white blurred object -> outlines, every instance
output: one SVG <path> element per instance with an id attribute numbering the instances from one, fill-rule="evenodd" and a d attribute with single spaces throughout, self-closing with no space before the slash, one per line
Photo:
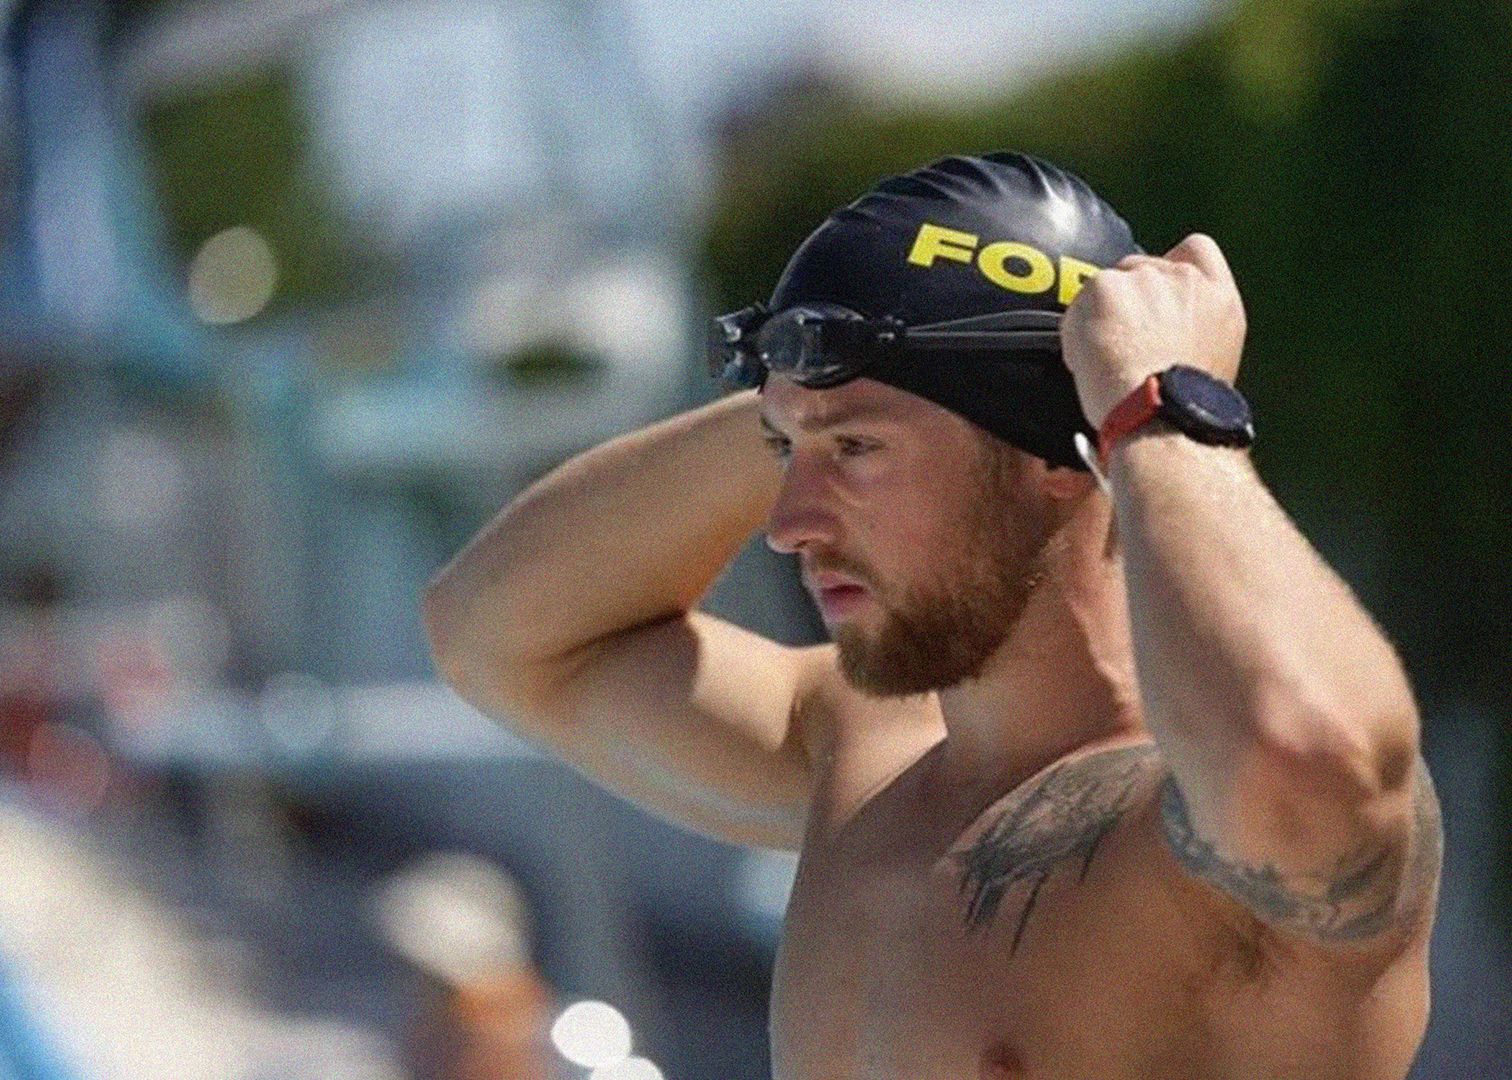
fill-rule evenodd
<path id="1" fill-rule="evenodd" d="M 669 268 L 642 251 L 621 259 L 599 265 L 576 281 L 573 296 L 574 325 L 580 336 L 598 350 L 639 374 L 678 371 L 685 361 L 681 348 L 686 314 L 682 291 Z"/>
<path id="2" fill-rule="evenodd" d="M 305 757 L 285 743 L 277 760 L 269 760 L 270 745 L 257 697 L 224 687 L 184 686 L 150 716 L 126 716 L 113 734 L 113 748 L 140 766 L 151 768 L 192 764 L 199 769 L 275 771 L 319 760 L 323 765 L 340 762 L 544 761 L 542 752 L 471 707 L 446 686 L 433 680 L 395 683 L 331 687 L 340 726 L 329 743 L 316 747 L 320 757 Z M 418 741 L 414 733 L 423 730 L 427 737 Z"/>
<path id="3" fill-rule="evenodd" d="M 662 1072 L 652 1061 L 639 1057 L 630 1057 L 618 1063 L 593 1070 L 588 1080 L 665 1080 Z"/>
<path id="4" fill-rule="evenodd" d="M 257 715 L 264 729 L 274 737 L 282 747 L 293 753 L 308 753 L 330 746 L 336 731 L 339 714 L 335 695 L 332 689 L 316 677 L 300 672 L 284 672 L 268 678 L 257 700 Z"/>
<path id="5" fill-rule="evenodd" d="M 260 313 L 267 305 L 274 294 L 278 278 L 277 265 L 270 244 L 257 232 L 248 226 L 237 226 L 214 235 L 206 241 L 192 261 L 188 277 L 188 299 L 195 316 L 207 324 L 224 325 L 242 322 Z"/>
<path id="6" fill-rule="evenodd" d="M 581 1001 L 565 1009 L 551 1028 L 551 1040 L 563 1056 L 575 1064 L 597 1070 L 624 1063 L 632 1050 L 632 1034 L 626 1018 L 611 1005 L 600 1001 Z"/>
<path id="7" fill-rule="evenodd" d="M 5 944 L 8 990 L 19 991 L 59 1040 L 74 1075 L 122 1080 L 216 1080 L 282 1077 L 327 1080 L 403 1080 L 408 1076 L 397 1048 L 382 1033 L 348 1024 L 270 1012 L 240 963 L 226 964 L 220 943 L 199 936 L 192 919 L 164 904 L 112 847 L 50 817 L 34 816 L 16 803 L 0 801 L 0 863 L 5 869 L 5 887 L 0 890 L 0 940 Z"/>
<path id="8" fill-rule="evenodd" d="M 390 1 L 348 6 L 339 16 L 322 22 L 312 34 L 308 108 L 321 146 L 352 214 L 404 243 L 444 219 L 526 199 L 543 181 L 544 157 L 536 135 L 528 127 L 528 94 L 522 78 L 534 62 L 521 43 L 518 23 L 500 5 L 482 0 L 399 2 Z"/>
<path id="9" fill-rule="evenodd" d="M 491 360 L 543 341 L 559 341 L 606 360 L 635 387 L 648 377 L 675 378 L 685 365 L 685 334 L 688 315 L 685 292 L 672 267 L 652 249 L 629 249 L 605 258 L 574 251 L 566 262 L 590 267 L 580 274 L 563 273 L 559 267 L 517 266 L 478 279 L 465 302 L 460 344 L 470 354 Z"/>
<path id="10" fill-rule="evenodd" d="M 422 969 L 454 986 L 475 985 L 530 965 L 530 919 L 526 903 L 515 881 L 497 867 L 476 857 L 458 853 L 434 853 L 406 867 L 384 885 L 375 900 L 374 915 L 385 938 L 394 950 Z"/>
<path id="11" fill-rule="evenodd" d="M 1181 33 L 1213 8 L 1211 0 L 1107 0 L 1099 4 L 1074 3 L 1069 0 L 1034 0 L 1009 4 L 1000 0 L 898 0 L 883 7 L 860 0 L 844 0 L 812 9 L 814 33 L 801 41 L 812 65 L 845 74 L 853 84 L 886 98 L 969 99 L 998 93 L 1100 50 L 1116 48 L 1135 36 Z"/>

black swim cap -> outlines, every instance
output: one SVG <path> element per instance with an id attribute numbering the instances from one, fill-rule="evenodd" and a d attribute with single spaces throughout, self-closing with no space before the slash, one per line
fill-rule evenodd
<path id="1" fill-rule="evenodd" d="M 1018 153 L 995 153 L 984 157 L 950 156 L 907 174 L 887 178 L 855 202 L 836 211 L 794 252 L 768 304 L 773 311 L 814 301 L 838 304 L 869 317 L 892 316 L 911 326 L 1011 310 L 1063 312 L 1088 275 L 1140 250 L 1126 222 L 1081 179 L 1049 163 Z M 1072 441 L 1077 430 L 1097 442 L 1058 350 L 1045 349 L 1003 364 L 990 355 L 934 352 L 886 361 L 866 371 L 865 375 L 936 402 L 1009 443 L 1052 464 L 1087 470 Z"/>

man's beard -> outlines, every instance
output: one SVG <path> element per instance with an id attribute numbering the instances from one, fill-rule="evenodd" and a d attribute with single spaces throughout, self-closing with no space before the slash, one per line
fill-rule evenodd
<path id="1" fill-rule="evenodd" d="M 852 624 L 841 625 L 835 633 L 841 669 L 847 680 L 859 690 L 878 697 L 907 696 L 950 687 L 980 676 L 985 666 L 1016 625 L 1032 592 L 1045 575 L 1039 557 L 1043 538 L 1012 534 L 1003 517 L 994 517 L 990 510 L 1005 505 L 989 490 L 972 501 L 966 533 L 955 553 L 958 565 L 938 565 L 928 585 L 912 587 L 894 604 L 887 603 L 876 587 L 880 584 L 874 576 L 866 577 L 874 599 L 883 607 L 884 623 L 878 631 L 868 632 Z"/>
<path id="2" fill-rule="evenodd" d="M 873 634 L 852 625 L 842 625 L 835 633 L 842 673 L 853 686 L 873 696 L 906 696 L 946 688 L 980 676 L 988 660 L 1000 647 L 1020 617 L 1030 594 L 1043 576 L 1024 567 L 1015 578 L 1004 568 L 987 569 L 950 587 L 930 592 L 910 591 L 897 606 L 886 609 L 884 626 Z"/>

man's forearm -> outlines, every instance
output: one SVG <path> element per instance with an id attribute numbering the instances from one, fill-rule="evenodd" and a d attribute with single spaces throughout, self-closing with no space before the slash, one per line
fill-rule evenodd
<path id="1" fill-rule="evenodd" d="M 664 618 L 692 607 L 741 545 L 760 524 L 776 495 L 781 471 L 761 442 L 755 394 L 747 391 L 623 436 L 578 456 L 532 486 L 503 510 L 430 582 L 425 599 L 426 626 L 438 658 L 466 653 L 545 661 L 611 633 Z"/>
<path id="2" fill-rule="evenodd" d="M 1342 848 L 1361 843 L 1362 831 L 1381 823 L 1375 809 L 1410 781 L 1417 745 L 1417 709 L 1399 658 L 1372 619 L 1276 504 L 1243 451 L 1205 446 L 1168 429 L 1153 426 L 1127 440 L 1113 453 L 1110 476 L 1126 573 L 1133 645 L 1147 722 L 1169 762 L 1199 830 L 1232 848 L 1283 863 L 1325 861 L 1332 843 Z M 1252 836 L 1234 816 L 1239 809 L 1253 817 L 1257 805 L 1268 809 Z M 1288 814 L 1294 836 L 1284 836 Z"/>

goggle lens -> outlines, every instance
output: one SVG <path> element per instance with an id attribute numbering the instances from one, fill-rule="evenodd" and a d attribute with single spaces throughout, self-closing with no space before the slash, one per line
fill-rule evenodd
<path id="1" fill-rule="evenodd" d="M 766 368 L 810 388 L 833 386 L 855 377 L 865 365 L 857 358 L 843 354 L 836 339 L 845 335 L 836 332 L 846 319 L 859 321 L 860 317 L 843 309 L 822 310 L 812 307 L 800 306 L 785 311 L 766 322 L 756 334 L 754 343 L 757 357 Z"/>

